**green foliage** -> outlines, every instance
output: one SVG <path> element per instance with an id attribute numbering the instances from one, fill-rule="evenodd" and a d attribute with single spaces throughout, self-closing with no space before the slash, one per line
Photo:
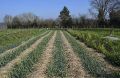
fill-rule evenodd
<path id="1" fill-rule="evenodd" d="M 31 38 L 32 35 L 32 37 L 38 35 L 46 30 L 40 29 L 41 30 L 37 29 L 39 30 L 35 29 L 23 29 L 19 30 L 17 29 L 15 30 L 7 30 L 0 32 L 0 33 L 5 32 L 2 36 L 1 34 L 0 41 L 0 53 L 4 52 L 5 50 L 13 48 L 19 45 L 23 42 Z"/>
<path id="2" fill-rule="evenodd" d="M 53 34 L 52 32 L 50 35 L 43 39 L 43 40 L 39 45 L 37 48 L 36 50 L 35 48 L 34 52 L 31 52 L 27 57 L 22 60 L 24 61 L 21 61 L 21 63 L 15 66 L 11 72 L 10 73 L 10 78 L 25 78 L 28 73 L 32 72 L 33 68 L 32 68 L 34 64 L 38 62 L 38 61 L 41 56 L 41 55 L 45 48 L 48 42 Z"/>
<path id="3" fill-rule="evenodd" d="M 99 52 L 103 52 L 102 53 L 107 56 L 105 57 L 109 60 L 110 60 L 111 63 L 116 65 L 120 66 L 120 59 L 119 61 L 120 55 L 119 57 L 120 53 L 120 47 L 119 49 L 120 45 L 120 40 L 116 41 L 113 41 L 108 39 L 102 38 L 109 32 L 107 31 L 102 31 L 104 32 L 96 31 L 90 31 L 88 30 L 84 31 L 72 30 L 68 30 L 69 33 L 76 37 L 80 40 L 84 42 L 86 43 L 84 44 L 86 44 L 90 47 L 91 47 L 99 51 Z M 120 32 L 116 32 L 118 31 L 114 32 L 116 36 L 117 35 L 120 36 Z"/>
<path id="4" fill-rule="evenodd" d="M 104 71 L 104 69 L 106 69 L 101 63 L 97 61 L 97 59 L 92 57 L 89 55 L 88 54 L 84 48 L 80 46 L 77 45 L 81 45 L 75 40 L 76 39 L 71 36 L 66 32 L 64 32 L 66 37 L 71 44 L 73 48 L 74 51 L 77 52 L 78 56 L 80 57 L 84 67 L 85 67 L 86 70 L 88 70 L 88 72 L 97 78 L 119 78 L 120 76 L 120 72 L 109 73 L 108 75 L 108 72 Z"/>
<path id="5" fill-rule="evenodd" d="M 65 5 L 62 11 L 61 11 L 59 16 L 61 21 L 60 20 L 61 26 L 61 27 L 66 28 L 71 28 L 72 24 L 72 19 L 70 15 L 68 14 L 70 13 L 67 7 Z"/>
<path id="6" fill-rule="evenodd" d="M 97 60 L 89 56 L 85 50 L 81 47 L 79 45 L 81 44 L 77 43 L 77 41 L 76 40 L 65 32 L 64 33 L 65 35 L 68 40 L 71 44 L 73 48 L 73 49 L 78 55 L 80 57 L 84 67 L 86 68 L 86 70 L 90 71 L 88 72 L 97 77 L 102 77 L 105 72 L 102 68 L 103 66 L 98 62 L 97 61 Z"/>
<path id="7" fill-rule="evenodd" d="M 9 53 L 6 53 L 4 56 L 0 56 L 0 67 L 4 66 L 9 62 L 15 58 L 22 52 L 26 49 L 30 47 L 30 45 L 31 45 L 38 39 L 44 35 L 39 35 L 41 36 L 34 37 L 36 38 L 30 39 L 30 40 L 26 42 L 26 44 L 21 46 L 17 49 L 16 50 Z M 48 33 L 43 34 L 46 35 Z M 40 33 L 42 34 L 42 32 Z"/>
<path id="8" fill-rule="evenodd" d="M 48 67 L 48 71 L 47 69 L 48 73 L 48 77 L 52 77 L 50 78 L 55 77 L 61 77 L 62 78 L 66 76 L 66 71 L 65 70 L 66 66 L 66 62 L 64 54 L 63 43 L 61 38 L 60 31 L 57 35 L 55 42 L 54 46 L 55 44 L 55 47 L 53 53 L 53 60 L 49 66 Z"/>

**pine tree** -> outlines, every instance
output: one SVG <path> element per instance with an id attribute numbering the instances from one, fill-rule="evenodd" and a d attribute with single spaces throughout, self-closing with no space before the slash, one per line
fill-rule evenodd
<path id="1" fill-rule="evenodd" d="M 71 28 L 72 26 L 72 19 L 70 14 L 69 16 L 70 13 L 67 7 L 65 5 L 62 11 L 61 11 L 59 16 L 60 20 L 60 26 L 63 28 Z"/>

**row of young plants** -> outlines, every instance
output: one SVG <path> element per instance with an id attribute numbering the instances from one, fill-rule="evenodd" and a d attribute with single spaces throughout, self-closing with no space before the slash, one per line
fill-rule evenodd
<path id="1" fill-rule="evenodd" d="M 41 55 L 45 49 L 45 47 L 46 47 L 48 42 L 52 36 L 54 32 L 52 32 L 52 33 L 43 39 L 42 41 L 33 52 L 30 53 L 27 57 L 22 60 L 20 64 L 18 64 L 15 66 L 14 66 L 9 75 L 9 78 L 26 78 L 27 75 L 31 73 L 34 69 L 33 65 L 38 62 L 41 56 Z"/>
<path id="2" fill-rule="evenodd" d="M 104 39 L 102 34 L 104 34 L 104 32 L 101 34 L 100 34 L 97 32 L 84 31 L 74 30 L 68 30 L 68 31 L 71 35 L 75 37 L 79 40 L 83 42 L 89 47 L 96 49 L 98 52 L 102 52 L 106 57 L 107 61 L 108 59 L 109 61 L 110 62 L 114 65 L 120 66 L 120 40 L 112 40 L 105 38 Z"/>
<path id="3" fill-rule="evenodd" d="M 37 40 L 48 33 L 49 32 L 42 32 L 38 34 L 42 34 L 40 35 L 35 37 L 28 40 L 29 41 L 23 42 L 26 43 L 15 50 L 10 52 L 5 53 L 5 55 L 3 52 L 3 55 L 0 55 L 0 67 L 4 66 L 9 62 L 15 58 L 22 52 L 26 49 L 28 48 Z"/>
<path id="4" fill-rule="evenodd" d="M 20 30 L 11 30 L 11 32 L 16 31 L 16 33 L 11 33 L 11 34 L 0 37 L 0 53 L 4 52 L 4 51 L 15 47 L 19 45 L 30 38 L 34 36 L 36 36 L 40 34 L 40 33 L 46 31 L 42 29 L 38 30 L 40 29 L 22 29 Z M 8 31 L 10 31 L 9 29 Z"/>
<path id="5" fill-rule="evenodd" d="M 57 36 L 55 40 L 54 47 L 55 45 L 53 52 L 53 57 L 51 62 L 49 66 L 48 65 L 47 73 L 48 77 L 52 78 L 55 77 L 61 78 L 66 77 L 66 62 L 64 54 L 63 44 L 60 32 L 59 33 L 58 31 Z"/>
<path id="6" fill-rule="evenodd" d="M 76 40 L 75 38 L 71 36 L 66 32 L 64 32 L 65 35 L 72 47 L 75 53 L 76 52 L 80 58 L 82 62 L 84 67 L 88 72 L 89 73 L 93 76 L 97 78 L 99 77 L 100 78 L 119 78 L 120 75 L 115 73 L 113 73 L 107 74 L 109 73 L 104 70 L 106 68 L 99 62 L 98 62 L 96 58 L 91 57 L 88 53 L 89 52 L 85 52 L 87 51 L 82 47 L 80 45 Z"/>

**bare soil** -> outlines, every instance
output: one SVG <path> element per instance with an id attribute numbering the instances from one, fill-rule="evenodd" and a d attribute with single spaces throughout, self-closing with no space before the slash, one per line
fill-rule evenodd
<path id="1" fill-rule="evenodd" d="M 89 74 L 85 71 L 83 65 L 82 67 L 82 63 L 79 57 L 77 57 L 77 56 L 73 50 L 72 46 L 71 45 L 65 37 L 62 31 L 61 33 L 62 37 L 64 45 L 63 45 L 65 52 L 65 56 L 68 63 L 67 66 L 67 77 L 70 78 L 91 78 Z"/>
<path id="2" fill-rule="evenodd" d="M 52 53 L 54 48 L 54 44 L 56 36 L 56 31 L 53 36 L 48 43 L 46 48 L 43 53 L 42 56 L 37 64 L 34 66 L 35 70 L 35 71 L 27 76 L 27 78 L 47 78 L 46 72 L 47 70 L 47 68 L 49 64 L 52 59 Z"/>
<path id="3" fill-rule="evenodd" d="M 8 76 L 13 67 L 21 63 L 22 59 L 23 61 L 25 57 L 26 59 L 26 55 L 27 57 L 32 51 L 33 53 L 33 49 L 34 51 L 40 43 L 41 43 L 43 39 L 49 35 L 51 33 L 48 33 L 48 34 L 44 36 L 39 39 L 33 44 L 28 48 L 25 50 L 18 56 L 13 60 L 8 63 L 7 65 L 2 68 L 0 68 L 0 78 L 10 78 Z"/>
<path id="4" fill-rule="evenodd" d="M 93 49 L 88 47 L 82 42 L 78 41 L 78 42 L 82 48 L 83 47 L 86 51 L 87 52 L 89 53 L 86 53 L 90 55 L 89 56 L 96 58 L 98 62 L 99 61 L 102 65 L 103 63 L 103 67 L 104 65 L 106 69 L 104 70 L 107 71 L 109 72 L 107 73 L 118 71 L 120 71 L 120 67 L 116 67 L 111 64 L 105 59 L 105 55 L 101 53 L 100 53 Z"/>

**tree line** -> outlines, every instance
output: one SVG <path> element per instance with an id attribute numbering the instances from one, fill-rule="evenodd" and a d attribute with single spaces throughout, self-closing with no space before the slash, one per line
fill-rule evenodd
<path id="1" fill-rule="evenodd" d="M 89 12 L 92 17 L 93 18 L 89 18 L 87 15 L 83 15 L 76 18 L 73 18 L 73 24 L 75 28 L 112 28 L 110 27 L 115 28 L 120 28 L 120 0 L 90 0 L 91 8 L 90 7 Z"/>
<path id="2" fill-rule="evenodd" d="M 47 28 L 48 27 L 53 28 L 54 25 L 55 27 L 55 20 L 51 19 L 41 19 L 43 18 L 40 19 L 39 17 L 32 13 L 24 13 L 13 17 L 9 15 L 7 15 L 4 17 L 4 21 L 8 28 Z"/>
<path id="3" fill-rule="evenodd" d="M 43 19 L 38 16 L 34 15 L 36 14 L 30 13 L 26 13 L 18 15 L 13 17 L 14 16 L 7 15 L 4 17 L 4 21 L 8 28 L 109 28 L 113 27 L 116 28 L 120 28 L 120 1 L 118 0 L 92 0 L 90 1 L 91 7 L 89 10 L 89 12 L 92 17 L 90 17 L 86 15 L 82 15 L 75 17 L 70 15 L 70 13 L 69 9 L 65 6 L 64 7 L 60 13 L 57 19 Z"/>

